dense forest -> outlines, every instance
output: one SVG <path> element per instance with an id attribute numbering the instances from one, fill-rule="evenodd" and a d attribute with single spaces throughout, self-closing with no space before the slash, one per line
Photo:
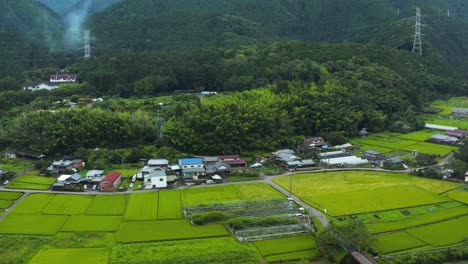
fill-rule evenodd
<path id="1" fill-rule="evenodd" d="M 81 148 L 110 147 L 133 147 L 137 145 L 167 144 L 184 151 L 205 154 L 240 152 L 246 150 L 268 150 L 280 147 L 293 147 L 306 135 L 332 135 L 339 139 L 355 136 L 359 129 L 406 131 L 419 129 L 423 123 L 417 117 L 427 101 L 452 95 L 465 95 L 468 88 L 466 67 L 467 35 L 462 33 L 468 20 L 464 1 L 344 0 L 285 1 L 281 0 L 257 1 L 252 0 L 218 1 L 211 0 L 71 1 L 66 2 L 21 0 L 15 1 L 0 0 L 5 9 L 1 9 L 0 24 L 0 148 L 11 147 L 41 151 L 47 154 L 71 153 Z M 84 61 L 79 47 L 81 36 L 75 36 L 75 46 L 70 46 L 64 38 L 71 22 L 65 19 L 70 12 L 77 11 L 81 14 L 77 29 L 91 28 L 92 32 L 93 58 Z M 49 75 L 60 71 L 78 74 L 80 84 L 66 85 L 54 91 L 23 91 L 20 82 L 46 80 Z M 411 53 L 415 6 L 423 7 L 425 28 L 423 39 L 424 55 L 418 56 Z M 185 94 L 213 90 L 223 95 L 213 97 L 201 97 Z M 171 104 L 162 111 L 154 97 L 162 96 Z M 104 97 L 104 102 L 87 105 L 89 98 Z M 69 101 L 78 103 L 78 109 L 64 109 Z M 448 9 L 453 10 L 450 17 L 445 13 Z"/>

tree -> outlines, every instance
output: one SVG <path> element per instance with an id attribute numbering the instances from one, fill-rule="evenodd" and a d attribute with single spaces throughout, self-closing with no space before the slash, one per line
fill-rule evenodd
<path id="1" fill-rule="evenodd" d="M 373 246 L 375 239 L 365 225 L 360 219 L 356 218 L 357 219 L 351 219 L 343 223 L 332 222 L 329 227 L 330 231 L 335 234 L 340 238 L 348 239 L 357 249 L 365 251 Z"/>

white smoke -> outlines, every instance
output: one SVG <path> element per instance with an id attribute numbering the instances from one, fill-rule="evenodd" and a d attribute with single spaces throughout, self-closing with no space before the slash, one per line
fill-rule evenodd
<path id="1" fill-rule="evenodd" d="M 65 35 L 65 42 L 68 47 L 75 47 L 83 43 L 83 24 L 85 21 L 89 12 L 92 2 L 92 0 L 86 0 L 77 8 L 69 12 L 65 19 L 66 30 Z"/>

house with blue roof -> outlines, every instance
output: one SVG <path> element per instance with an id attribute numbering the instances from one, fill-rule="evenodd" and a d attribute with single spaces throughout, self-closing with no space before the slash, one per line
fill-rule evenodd
<path id="1" fill-rule="evenodd" d="M 202 158 L 186 158 L 182 159 L 179 159 L 179 165 L 182 171 L 182 177 L 186 180 L 190 180 L 201 181 L 206 180 L 206 171 L 204 162 Z"/>

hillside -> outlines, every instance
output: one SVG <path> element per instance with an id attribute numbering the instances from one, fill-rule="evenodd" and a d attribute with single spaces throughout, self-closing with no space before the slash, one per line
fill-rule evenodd
<path id="1" fill-rule="evenodd" d="M 295 39 L 309 41 L 375 43 L 407 50 L 411 50 L 413 38 L 415 6 L 423 7 L 424 21 L 428 26 L 423 28 L 425 36 L 423 42 L 426 54 L 456 65 L 463 63 L 468 50 L 466 43 L 467 35 L 460 34 L 466 27 L 466 16 L 461 15 L 467 8 L 463 0 L 442 1 L 436 0 L 426 1 L 378 0 L 374 1 L 356 0 L 300 0 L 294 1 L 272 0 L 205 0 L 201 1 L 189 0 L 145 0 L 137 1 L 125 0 L 93 15 L 88 22 L 96 37 L 96 44 L 102 52 L 111 52 L 119 50 L 135 50 L 140 51 L 189 49 L 209 46 L 222 47 L 230 47 L 240 44 L 249 44 L 274 39 Z M 237 18 L 227 26 L 222 22 L 226 16 Z M 452 17 L 446 17 L 446 8 L 452 8 Z M 247 22 L 239 25 L 238 20 Z M 402 10 L 397 14 L 397 7 Z"/>
<path id="2" fill-rule="evenodd" d="M 13 1 L 5 0 L 0 0 L 0 31 L 0 64 L 0 76 L 19 76 L 21 72 L 37 66 L 46 66 L 50 64 L 51 58 L 49 52 L 61 49 L 60 43 L 56 41 L 62 39 L 62 27 L 60 17 L 41 3 L 30 0 L 17 0 Z"/>

